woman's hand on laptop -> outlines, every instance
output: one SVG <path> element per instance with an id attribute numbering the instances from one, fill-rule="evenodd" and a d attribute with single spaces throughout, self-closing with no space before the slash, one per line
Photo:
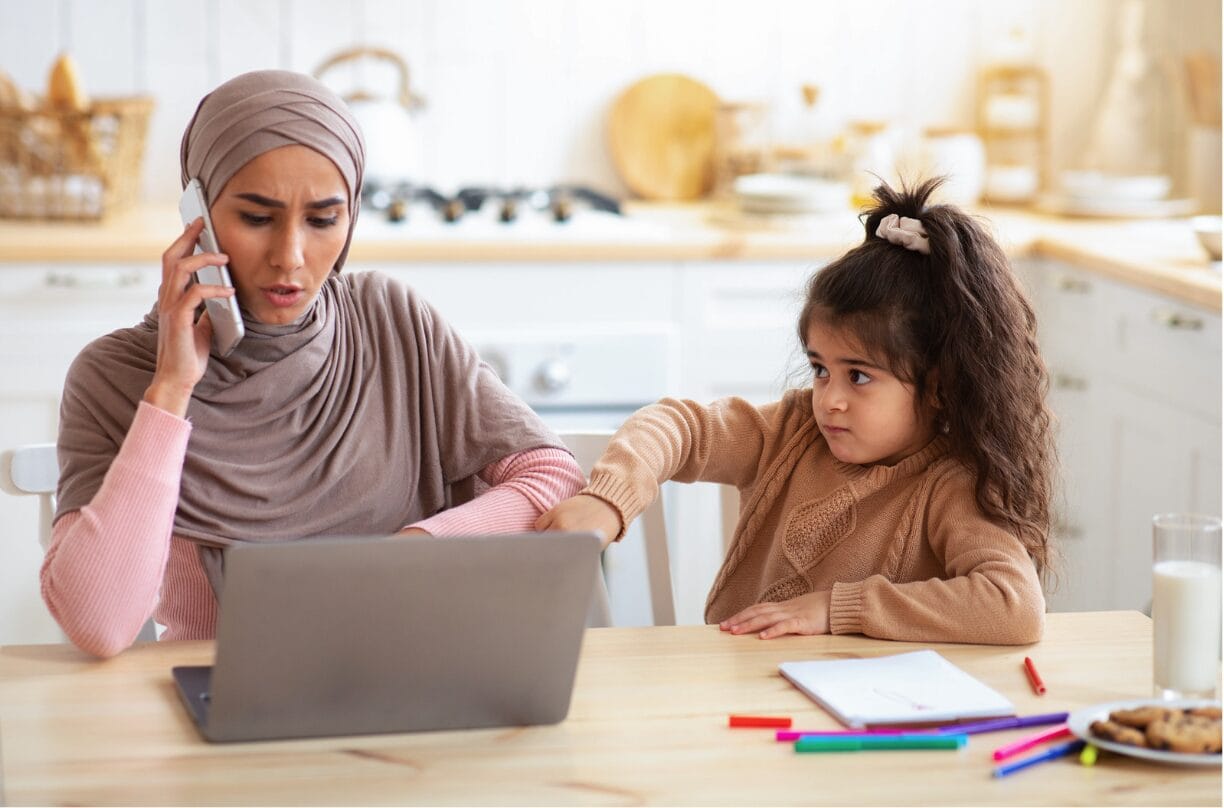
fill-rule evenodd
<path id="1" fill-rule="evenodd" d="M 597 497 L 586 494 L 580 494 L 563 501 L 539 517 L 534 525 L 537 531 L 594 532 L 600 535 L 605 548 L 622 533 L 622 522 L 620 514 L 612 505 Z"/>

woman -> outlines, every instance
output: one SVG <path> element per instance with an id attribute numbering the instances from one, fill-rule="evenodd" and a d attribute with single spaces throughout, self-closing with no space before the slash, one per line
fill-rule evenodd
<path id="1" fill-rule="evenodd" d="M 311 77 L 284 71 L 257 71 L 226 82 L 202 100 L 181 141 L 182 179 L 202 181 L 221 253 L 192 254 L 204 223 L 193 221 L 163 255 L 163 278 L 156 307 L 140 325 L 104 336 L 85 348 L 69 370 L 62 403 L 58 444 L 61 475 L 52 541 L 41 572 L 43 599 L 70 639 L 86 652 L 108 657 L 129 647 L 150 615 L 166 627 L 166 640 L 213 637 L 221 548 L 237 541 L 280 541 L 309 536 L 420 533 L 441 535 L 528 531 L 540 514 L 582 487 L 582 472 L 558 440 L 433 309 L 407 288 L 380 274 L 341 274 L 359 206 L 364 152 L 360 131 L 341 99 Z M 229 356 L 210 355 L 211 325 L 202 301 L 237 294 L 247 334 Z M 191 283 L 193 271 L 228 264 L 235 289 Z"/>

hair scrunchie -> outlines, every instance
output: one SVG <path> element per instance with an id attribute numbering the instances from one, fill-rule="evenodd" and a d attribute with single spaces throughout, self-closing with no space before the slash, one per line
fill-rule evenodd
<path id="1" fill-rule="evenodd" d="M 920 220 L 911 218 L 901 217 L 896 213 L 885 216 L 880 222 L 876 231 L 877 236 L 889 242 L 926 255 L 930 255 L 930 246 L 926 232 Z"/>

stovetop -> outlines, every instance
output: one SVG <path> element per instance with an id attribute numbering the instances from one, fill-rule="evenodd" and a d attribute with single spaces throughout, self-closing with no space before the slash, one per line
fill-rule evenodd
<path id="1" fill-rule="evenodd" d="M 363 217 L 375 216 L 390 224 L 404 225 L 408 229 L 421 220 L 455 224 L 472 219 L 495 222 L 510 227 L 525 222 L 547 221 L 556 225 L 564 225 L 591 212 L 617 216 L 621 214 L 620 204 L 615 198 L 584 185 L 556 185 L 543 188 L 475 186 L 464 187 L 449 196 L 430 186 L 402 185 L 366 188 L 363 192 Z"/>

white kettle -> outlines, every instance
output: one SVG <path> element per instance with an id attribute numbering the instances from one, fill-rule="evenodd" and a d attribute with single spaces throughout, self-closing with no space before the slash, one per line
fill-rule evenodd
<path id="1" fill-rule="evenodd" d="M 419 143 L 413 118 L 415 110 L 424 106 L 424 100 L 410 92 L 408 67 L 404 59 L 390 49 L 361 47 L 341 52 L 327 59 L 315 69 L 314 76 L 320 80 L 337 65 L 366 58 L 389 62 L 397 67 L 399 79 L 395 97 L 381 97 L 365 89 L 356 89 L 342 95 L 360 126 L 366 143 L 365 182 L 370 187 L 390 187 L 410 181 L 419 181 L 420 173 Z"/>

